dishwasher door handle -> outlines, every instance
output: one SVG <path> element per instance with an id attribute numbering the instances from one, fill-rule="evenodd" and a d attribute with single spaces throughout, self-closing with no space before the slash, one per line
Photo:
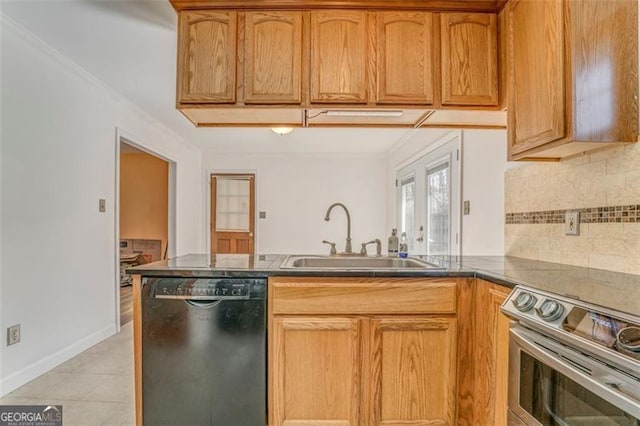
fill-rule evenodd
<path id="1" fill-rule="evenodd" d="M 192 300 L 184 300 L 185 303 L 193 307 L 198 308 L 212 308 L 216 306 L 222 302 L 222 300 L 210 301 L 202 301 L 194 300 L 190 299 Z"/>
<path id="2" fill-rule="evenodd" d="M 207 296 L 179 295 L 166 295 L 156 294 L 154 298 L 158 299 L 181 300 L 189 301 L 202 302 L 211 302 L 231 300 L 246 300 L 250 299 L 249 293 L 241 295 Z"/>

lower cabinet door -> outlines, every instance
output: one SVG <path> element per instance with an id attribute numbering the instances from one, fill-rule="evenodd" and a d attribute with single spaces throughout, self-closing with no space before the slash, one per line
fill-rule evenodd
<path id="1" fill-rule="evenodd" d="M 371 382 L 368 391 L 372 393 L 369 398 L 371 404 L 370 413 L 371 425 L 455 425 L 456 401 L 456 320 L 452 318 L 409 317 L 397 318 L 372 318 L 371 325 L 371 353 L 369 373 Z"/>
<path id="2" fill-rule="evenodd" d="M 270 399 L 269 425 L 274 426 L 360 426 L 360 383 L 361 359 L 360 350 L 361 344 L 360 321 L 354 318 L 344 317 L 285 317 L 275 316 L 272 322 L 269 353 L 270 357 L 269 393 Z"/>
<path id="3" fill-rule="evenodd" d="M 509 352 L 509 331 L 510 321 L 500 310 L 502 304 L 509 295 L 510 289 L 478 279 L 476 286 L 476 315 L 474 323 L 476 328 L 475 362 L 474 393 L 474 419 L 476 424 L 485 424 L 495 426 L 506 426 L 508 406 L 507 395 Z"/>

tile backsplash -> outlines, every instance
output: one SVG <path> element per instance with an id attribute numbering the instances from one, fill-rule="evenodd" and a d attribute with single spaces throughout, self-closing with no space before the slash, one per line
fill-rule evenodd
<path id="1" fill-rule="evenodd" d="M 505 174 L 505 251 L 507 255 L 630 273 L 640 274 L 640 150 L 640 143 L 598 152 L 558 163 L 534 163 L 510 169 Z M 563 216 L 565 210 L 581 210 L 580 236 L 565 236 Z"/>

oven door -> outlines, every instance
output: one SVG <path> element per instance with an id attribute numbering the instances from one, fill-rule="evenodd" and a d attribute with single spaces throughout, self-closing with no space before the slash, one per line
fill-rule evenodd
<path id="1" fill-rule="evenodd" d="M 602 426 L 613 425 L 640 426 L 640 383 L 637 379 L 620 372 L 607 365 L 533 331 L 515 324 L 510 333 L 509 409 L 513 424 L 518 424 L 516 420 L 527 426 L 547 425 L 552 426 Z"/>

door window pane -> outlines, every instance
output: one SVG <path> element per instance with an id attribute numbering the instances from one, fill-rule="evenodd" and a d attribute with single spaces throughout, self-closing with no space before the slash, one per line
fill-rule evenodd
<path id="1" fill-rule="evenodd" d="M 426 239 L 428 255 L 449 255 L 450 229 L 450 163 L 447 161 L 427 169 L 427 232 Z"/>
<path id="2" fill-rule="evenodd" d="M 413 251 L 413 241 L 415 217 L 415 181 L 413 177 L 401 181 L 401 225 L 399 239 L 403 231 L 407 236 L 408 247 L 409 251 Z"/>
<path id="3" fill-rule="evenodd" d="M 216 231 L 223 231 L 250 232 L 250 180 L 243 178 L 232 178 L 216 177 Z"/>

